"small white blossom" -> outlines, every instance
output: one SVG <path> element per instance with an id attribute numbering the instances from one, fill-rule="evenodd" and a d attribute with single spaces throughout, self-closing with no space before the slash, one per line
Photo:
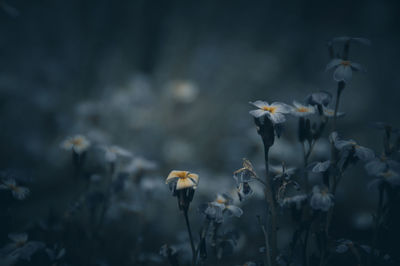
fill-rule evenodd
<path id="1" fill-rule="evenodd" d="M 344 60 L 336 58 L 337 59 L 332 59 L 330 63 L 327 65 L 326 70 L 331 70 L 329 69 L 335 68 L 334 75 L 333 74 L 334 80 L 338 82 L 343 81 L 347 83 L 351 80 L 353 71 L 359 71 L 366 72 L 365 68 L 361 65 L 357 63 L 346 60 Z"/>
<path id="2" fill-rule="evenodd" d="M 267 116 L 272 122 L 276 124 L 285 122 L 286 120 L 284 114 L 286 114 L 290 113 L 291 109 L 291 107 L 283 103 L 277 102 L 271 103 L 273 104 L 268 104 L 267 102 L 257 100 L 259 101 L 251 102 L 249 103 L 256 107 L 258 108 L 258 109 L 250 111 L 249 113 L 256 118 L 259 118 L 263 116 Z"/>
<path id="3" fill-rule="evenodd" d="M 372 160 L 375 156 L 374 152 L 370 149 L 359 145 L 353 140 L 343 140 L 339 139 L 336 132 L 331 133 L 331 138 L 336 148 L 340 151 L 344 150 L 349 148 L 354 149 L 354 154 L 357 158 L 361 160 L 366 161 Z"/>
<path id="4" fill-rule="evenodd" d="M 91 143 L 90 142 L 85 136 L 81 135 L 76 135 L 72 137 L 69 137 L 61 143 L 61 148 L 62 148 L 66 150 L 71 151 L 71 150 L 78 154 L 80 154 L 88 150 L 90 146 Z"/>
<path id="5" fill-rule="evenodd" d="M 323 112 L 324 116 L 329 117 L 334 117 L 334 110 L 326 107 L 324 105 L 323 110 Z M 345 115 L 345 113 L 343 112 L 338 111 L 336 115 L 337 117 L 341 117 Z"/>
<path id="6" fill-rule="evenodd" d="M 29 195 L 30 191 L 27 187 L 19 186 L 17 184 L 15 180 L 15 179 L 10 178 L 6 178 L 8 179 L 0 180 L 0 190 L 10 190 L 14 198 L 19 199 L 17 200 L 22 200 L 26 198 Z"/>
<path id="7" fill-rule="evenodd" d="M 229 196 L 225 194 L 218 194 L 216 199 L 212 204 L 221 208 L 223 212 L 226 212 L 233 216 L 240 217 L 243 213 L 243 211 L 238 207 L 232 204 L 233 203 L 233 199 Z"/>
<path id="8" fill-rule="evenodd" d="M 108 162 L 114 162 L 116 161 L 118 157 L 131 157 L 132 155 L 133 154 L 129 151 L 118 146 L 114 145 L 110 146 L 102 146 L 101 148 L 105 153 L 105 160 Z"/>
<path id="9" fill-rule="evenodd" d="M 303 117 L 314 114 L 316 112 L 315 107 L 309 104 L 310 105 L 305 105 L 300 103 L 296 101 L 293 101 L 293 103 L 294 107 L 292 107 L 291 114 L 298 117 Z"/>

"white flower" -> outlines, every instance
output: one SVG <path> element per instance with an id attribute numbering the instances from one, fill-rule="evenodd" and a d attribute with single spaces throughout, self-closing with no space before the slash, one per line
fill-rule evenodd
<path id="1" fill-rule="evenodd" d="M 292 101 L 294 106 L 291 111 L 291 114 L 298 117 L 304 117 L 315 113 L 316 111 L 314 106 L 310 105 L 305 105 L 300 103 L 296 101 Z"/>
<path id="2" fill-rule="evenodd" d="M 332 99 L 332 95 L 329 92 L 325 91 L 320 91 L 311 94 L 307 96 L 306 100 L 308 104 L 315 105 L 319 105 L 326 106 L 330 103 Z"/>
<path id="3" fill-rule="evenodd" d="M 65 149 L 66 150 L 71 151 L 71 150 L 78 154 L 80 154 L 86 151 L 90 146 L 90 142 L 85 136 L 81 135 L 76 135 L 72 137 L 69 137 L 61 143 L 61 148 Z"/>
<path id="4" fill-rule="evenodd" d="M 0 183 L 0 190 L 10 190 L 14 198 L 19 199 L 17 200 L 22 200 L 26 198 L 29 195 L 30 191 L 28 188 L 22 186 L 18 186 L 15 180 L 11 178 L 7 178 L 9 179 L 1 180 Z"/>
<path id="5" fill-rule="evenodd" d="M 145 171 L 149 171 L 153 170 L 157 168 L 157 164 L 154 162 L 141 157 L 135 157 L 125 168 L 124 170 L 129 173 L 134 174 Z"/>
<path id="6" fill-rule="evenodd" d="M 232 204 L 233 203 L 233 199 L 229 196 L 225 194 L 218 194 L 216 199 L 215 201 L 210 204 L 212 204 L 221 208 L 223 212 L 226 212 L 233 216 L 240 217 L 243 213 L 243 211 L 238 207 Z"/>
<path id="7" fill-rule="evenodd" d="M 334 144 L 337 149 L 341 151 L 347 148 L 351 148 L 354 149 L 354 154 L 357 158 L 361 160 L 366 161 L 372 160 L 375 156 L 374 152 L 370 149 L 359 145 L 353 140 L 342 140 L 337 137 L 336 133 L 334 139 Z"/>
<path id="8" fill-rule="evenodd" d="M 271 103 L 273 104 L 268 104 L 267 102 L 257 100 L 259 101 L 251 102 L 249 103 L 256 107 L 258 108 L 258 109 L 250 111 L 249 113 L 256 118 L 259 118 L 263 116 L 267 116 L 272 122 L 276 124 L 278 123 L 282 123 L 286 121 L 284 114 L 286 114 L 290 113 L 291 109 L 291 107 L 283 103 L 277 102 Z"/>
<path id="9" fill-rule="evenodd" d="M 300 194 L 289 197 L 285 197 L 280 203 L 281 207 L 289 207 L 294 206 L 297 208 L 295 209 L 300 209 L 302 203 L 308 198 L 306 194 Z"/>
<path id="10" fill-rule="evenodd" d="M 336 58 L 336 59 L 331 60 L 331 62 L 327 65 L 326 70 L 331 70 L 329 69 L 335 68 L 334 75 L 333 74 L 334 80 L 338 82 L 343 81 L 347 83 L 351 80 L 352 76 L 352 71 L 359 71 L 366 72 L 365 68 L 359 64 L 354 62 L 349 61 Z"/>
<path id="11" fill-rule="evenodd" d="M 118 157 L 131 157 L 132 155 L 133 154 L 129 151 L 118 146 L 112 145 L 114 146 L 102 146 L 101 148 L 105 153 L 105 160 L 108 162 L 114 162 L 116 161 Z"/>
<path id="12" fill-rule="evenodd" d="M 313 209 L 317 210 L 328 211 L 334 204 L 333 199 L 334 201 L 334 196 L 330 193 L 329 192 L 327 188 L 322 188 L 322 189 L 318 186 L 314 186 L 312 191 L 312 195 L 310 200 L 310 204 Z"/>
<path id="13" fill-rule="evenodd" d="M 334 110 L 323 106 L 323 114 L 327 117 L 334 117 Z M 337 117 L 341 117 L 345 115 L 345 113 L 344 112 L 340 112 L 338 111 L 336 115 Z"/>

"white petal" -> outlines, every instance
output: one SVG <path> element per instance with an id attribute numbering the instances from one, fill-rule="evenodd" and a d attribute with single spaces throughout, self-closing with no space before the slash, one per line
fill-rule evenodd
<path id="1" fill-rule="evenodd" d="M 352 62 L 351 65 L 351 67 L 352 69 L 357 71 L 366 72 L 366 68 L 360 64 Z"/>
<path id="2" fill-rule="evenodd" d="M 249 103 L 258 108 L 268 107 L 269 105 L 267 102 L 259 100 L 258 100 L 254 102 L 249 102 Z"/>
<path id="3" fill-rule="evenodd" d="M 365 147 L 359 146 L 357 146 L 355 150 L 355 153 L 357 157 L 361 160 L 366 161 L 372 160 L 375 156 L 374 152 L 370 149 Z"/>
<path id="4" fill-rule="evenodd" d="M 268 115 L 272 122 L 276 124 L 282 123 L 286 121 L 285 116 L 281 113 L 276 113 L 272 114 L 268 113 Z"/>
<path id="5" fill-rule="evenodd" d="M 253 116 L 257 118 L 264 116 L 264 115 L 268 114 L 268 112 L 260 109 L 255 109 L 257 110 L 251 110 L 249 113 Z"/>
<path id="6" fill-rule="evenodd" d="M 351 80 L 352 76 L 352 70 L 350 66 L 345 66 L 342 65 L 338 66 L 334 73 L 334 80 L 338 82 L 343 81 L 347 83 Z"/>
<path id="7" fill-rule="evenodd" d="M 225 207 L 227 208 L 225 209 L 229 210 L 229 211 L 233 216 L 240 217 L 243 213 L 242 209 L 236 206 L 232 205 L 229 205 Z"/>
<path id="8" fill-rule="evenodd" d="M 284 103 L 278 102 L 274 102 L 270 105 L 277 108 L 276 111 L 276 112 L 283 113 L 290 113 L 292 108 L 292 107 Z"/>
<path id="9" fill-rule="evenodd" d="M 337 59 L 332 59 L 328 64 L 326 67 L 326 71 L 330 69 L 339 65 L 341 65 L 339 64 L 343 61 L 341 59 L 335 58 Z"/>

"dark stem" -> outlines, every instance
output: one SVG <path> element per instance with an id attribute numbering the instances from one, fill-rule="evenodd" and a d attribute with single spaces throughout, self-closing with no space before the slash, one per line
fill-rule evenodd
<path id="1" fill-rule="evenodd" d="M 269 214 L 267 219 L 268 223 L 267 228 L 271 230 L 268 234 L 269 238 L 269 245 L 271 250 L 266 250 L 267 256 L 270 256 L 269 260 L 271 261 L 271 266 L 276 265 L 277 247 L 277 216 L 275 202 L 273 189 L 271 181 L 269 177 L 269 146 L 264 144 L 265 161 L 266 173 L 266 179 L 264 191 L 265 196 L 268 206 L 268 212 Z"/>
<path id="2" fill-rule="evenodd" d="M 382 216 L 383 203 L 384 191 L 384 183 L 383 183 L 379 185 L 378 192 L 378 202 L 375 220 L 375 226 L 374 230 L 372 243 L 370 257 L 370 265 L 375 265 L 373 264 L 374 260 L 374 256 L 375 250 L 377 246 L 379 233 L 381 216 Z"/>
<path id="3" fill-rule="evenodd" d="M 267 265 L 272 265 L 271 256 L 269 250 L 270 252 L 270 248 L 268 234 L 266 230 L 264 225 L 263 225 L 261 221 L 261 218 L 258 214 L 257 216 L 258 222 L 263 232 L 264 237 L 265 241 L 266 254 L 266 258 L 264 262 Z"/>
<path id="4" fill-rule="evenodd" d="M 187 209 L 184 209 L 183 211 L 187 228 L 190 241 L 192 252 L 192 265 L 196 265 L 196 252 L 194 243 L 191 230 L 190 223 L 188 217 Z"/>
<path id="5" fill-rule="evenodd" d="M 343 81 L 339 81 L 341 82 L 338 82 L 337 94 L 336 98 L 334 114 L 333 125 L 333 131 L 336 131 L 336 127 L 337 115 L 338 110 L 340 101 L 340 97 L 342 92 L 345 87 L 345 83 Z"/>

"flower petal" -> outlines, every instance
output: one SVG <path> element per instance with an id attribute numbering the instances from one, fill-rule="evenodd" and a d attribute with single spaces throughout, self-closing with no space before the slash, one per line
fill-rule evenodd
<path id="1" fill-rule="evenodd" d="M 263 116 L 267 114 L 268 112 L 261 109 L 257 109 L 255 110 L 251 110 L 249 113 L 256 118 L 262 117 Z"/>
<path id="2" fill-rule="evenodd" d="M 351 80 L 352 76 L 352 70 L 350 66 L 345 66 L 342 65 L 338 66 L 334 73 L 334 80 L 338 82 L 343 81 L 347 83 Z"/>
<path id="3" fill-rule="evenodd" d="M 258 100 L 254 102 L 249 102 L 249 103 L 258 108 L 268 107 L 269 106 L 268 102 L 263 101 L 259 100 Z"/>
<path id="4" fill-rule="evenodd" d="M 342 60 L 337 58 L 336 59 L 332 59 L 328 64 L 326 67 L 326 71 L 341 64 Z"/>

